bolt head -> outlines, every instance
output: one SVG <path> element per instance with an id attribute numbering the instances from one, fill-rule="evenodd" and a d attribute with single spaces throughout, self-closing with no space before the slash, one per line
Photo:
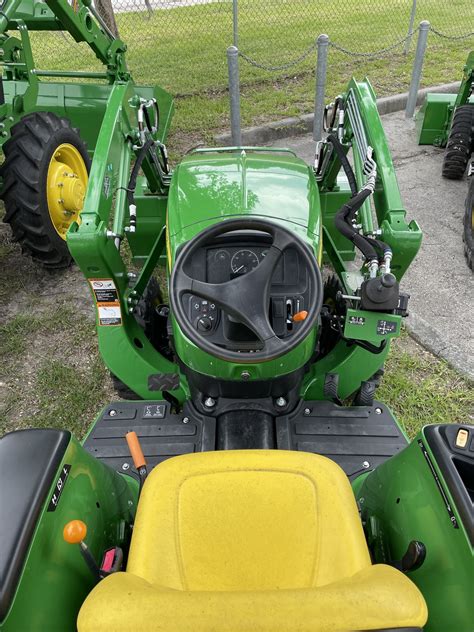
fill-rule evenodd
<path id="1" fill-rule="evenodd" d="M 246 381 L 247 380 L 250 378 L 250 372 L 248 371 L 242 371 L 241 375 L 241 379 Z"/>
<path id="2" fill-rule="evenodd" d="M 276 400 L 276 406 L 282 408 L 286 406 L 287 404 L 287 402 L 285 398 L 283 397 L 278 397 Z"/>
<path id="3" fill-rule="evenodd" d="M 185 417 L 182 419 L 182 423 L 186 424 L 189 423 L 190 419 L 189 421 L 189 417 Z"/>
<path id="4" fill-rule="evenodd" d="M 370 467 L 370 463 L 368 461 L 364 461 L 362 464 L 362 466 L 364 469 L 368 469 Z"/>
<path id="5" fill-rule="evenodd" d="M 109 411 L 109 416 L 113 416 L 112 417 L 117 415 L 117 411 L 114 409 L 113 409 Z"/>
<path id="6" fill-rule="evenodd" d="M 310 416 L 311 410 L 310 408 L 309 408 L 305 408 L 304 411 L 304 415 L 308 416 L 309 414 Z"/>
<path id="7" fill-rule="evenodd" d="M 130 467 L 130 466 L 127 462 L 123 463 L 122 468 L 123 471 L 127 471 Z"/>
<path id="8" fill-rule="evenodd" d="M 378 415 L 382 414 L 383 411 L 382 410 L 380 407 L 376 407 L 378 408 L 375 408 L 375 413 Z"/>
<path id="9" fill-rule="evenodd" d="M 204 406 L 207 408 L 213 408 L 215 405 L 215 400 L 211 397 L 207 397 L 204 401 Z"/>

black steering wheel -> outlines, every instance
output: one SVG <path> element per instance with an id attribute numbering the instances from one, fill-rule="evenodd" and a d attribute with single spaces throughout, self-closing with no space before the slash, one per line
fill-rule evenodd
<path id="1" fill-rule="evenodd" d="M 314 254 L 305 242 L 294 232 L 266 220 L 250 218 L 223 221 L 206 228 L 183 246 L 178 255 L 173 268 L 170 281 L 170 301 L 174 316 L 181 330 L 187 338 L 204 351 L 223 360 L 240 363 L 254 363 L 275 359 L 292 350 L 307 336 L 314 325 L 321 308 L 323 295 L 321 274 Z M 223 283 L 207 283 L 190 277 L 184 270 L 190 269 L 193 257 L 199 249 L 212 245 L 217 237 L 230 232 L 244 230 L 259 231 L 271 236 L 272 242 L 264 259 L 252 271 Z M 305 308 L 308 313 L 307 318 L 298 324 L 291 336 L 285 339 L 279 338 L 272 328 L 269 317 L 270 305 L 270 291 L 273 272 L 284 251 L 290 246 L 297 251 L 300 261 L 304 262 L 307 272 L 310 302 Z M 183 294 L 195 295 L 214 303 L 226 313 L 245 325 L 253 332 L 260 342 L 263 348 L 251 352 L 237 351 L 223 348 L 213 343 L 198 331 L 189 320 L 183 301 Z"/>

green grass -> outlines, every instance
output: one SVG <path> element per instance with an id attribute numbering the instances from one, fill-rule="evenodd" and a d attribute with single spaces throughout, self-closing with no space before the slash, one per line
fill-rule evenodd
<path id="1" fill-rule="evenodd" d="M 423 349 L 404 333 L 400 339 L 394 342 L 385 368 L 386 372 L 380 388 L 377 392 L 377 398 L 386 403 L 405 427 L 410 437 L 414 436 L 425 423 L 474 423 L 474 384 L 461 376 L 446 363 Z"/>
<path id="2" fill-rule="evenodd" d="M 121 36 L 128 45 L 127 59 L 135 80 L 140 83 L 159 83 L 177 97 L 173 141 L 184 149 L 198 140 L 210 141 L 214 133 L 229 127 L 227 84 L 226 49 L 232 41 L 231 3 L 222 1 L 204 5 L 179 7 L 171 10 L 155 10 L 149 20 L 145 12 L 117 14 L 117 22 Z M 269 65 L 280 65 L 299 57 L 321 32 L 327 32 L 336 43 L 355 51 L 374 51 L 388 46 L 406 35 L 410 4 L 404 0 L 392 0 L 389 7 L 380 0 L 364 0 L 346 4 L 344 12 L 334 14 L 334 0 L 321 0 L 317 3 L 307 0 L 240 0 L 239 31 L 239 48 L 258 62 Z M 241 60 L 240 69 L 242 88 L 242 123 L 248 125 L 310 112 L 314 103 L 314 75 L 315 55 L 314 51 L 305 61 L 285 71 L 271 73 L 258 69 Z M 352 75 L 369 76 L 379 97 L 408 90 L 413 60 L 414 40 L 410 55 L 404 56 L 401 45 L 381 59 L 361 59 L 330 49 L 327 94 L 329 99 L 342 90 Z M 471 39 L 453 42 L 442 39 L 431 33 L 421 85 L 432 85 L 459 79 Z M 78 55 L 78 44 L 59 34 L 35 33 L 34 49 L 39 67 L 77 69 L 101 69 L 87 45 Z M 466 17 L 472 10 L 472 0 L 452 0 L 449 4 L 433 0 L 424 0 L 419 6 L 415 24 L 427 17 L 438 30 L 455 35 L 468 32 L 470 26 Z"/>

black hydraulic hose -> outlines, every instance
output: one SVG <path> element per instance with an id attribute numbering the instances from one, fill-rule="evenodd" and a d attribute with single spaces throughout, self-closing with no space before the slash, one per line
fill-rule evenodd
<path id="1" fill-rule="evenodd" d="M 326 140 L 332 144 L 337 155 L 340 161 L 348 180 L 352 195 L 352 196 L 356 196 L 358 191 L 357 184 L 354 172 L 345 152 L 344 147 L 337 137 L 333 134 L 329 134 Z"/>
<path id="2" fill-rule="evenodd" d="M 349 223 L 349 217 L 355 214 L 365 201 L 371 194 L 370 189 L 363 189 L 341 207 L 335 217 L 335 227 L 358 248 L 363 254 L 367 260 L 378 260 L 378 256 L 376 250 L 366 237 L 359 234 L 357 230 Z"/>
<path id="3" fill-rule="evenodd" d="M 385 243 L 380 240 L 360 235 L 351 224 L 357 212 L 365 201 L 371 194 L 370 189 L 363 189 L 358 193 L 356 178 L 345 152 L 342 144 L 334 134 L 329 134 L 326 139 L 332 144 L 347 177 L 351 191 L 352 196 L 348 203 L 343 205 L 335 218 L 335 225 L 342 234 L 352 241 L 357 248 L 361 251 L 368 260 L 378 259 L 377 251 L 379 251 L 384 255 L 392 252 L 391 248 Z"/>
<path id="4" fill-rule="evenodd" d="M 387 253 L 392 253 L 392 250 L 390 246 L 384 242 L 378 239 L 367 237 L 365 237 L 367 241 L 373 245 L 375 249 L 379 249 L 384 256 Z"/>
<path id="5" fill-rule="evenodd" d="M 135 204 L 134 196 L 138 174 L 140 168 L 147 153 L 150 148 L 154 143 L 153 139 L 148 139 L 145 143 L 141 148 L 136 158 L 131 174 L 127 189 L 127 199 L 130 206 Z"/>

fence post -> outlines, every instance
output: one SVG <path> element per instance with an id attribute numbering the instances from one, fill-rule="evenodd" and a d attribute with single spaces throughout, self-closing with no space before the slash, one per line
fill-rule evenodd
<path id="1" fill-rule="evenodd" d="M 413 34 L 413 29 L 417 6 L 417 0 L 412 0 L 412 7 L 411 11 L 408 31 L 407 35 L 407 39 L 405 43 L 404 54 L 408 55 L 411 45 Z"/>
<path id="2" fill-rule="evenodd" d="M 325 103 L 325 92 L 327 68 L 327 62 L 329 42 L 329 37 L 325 34 L 321 34 L 317 39 L 317 46 L 316 81 L 315 102 L 313 128 L 313 140 L 318 141 L 322 139 L 323 127 L 323 119 Z"/>
<path id="3" fill-rule="evenodd" d="M 430 23 L 427 21 L 421 21 L 419 28 L 417 46 L 415 56 L 410 87 L 407 102 L 405 114 L 406 118 L 411 118 L 414 114 L 416 106 L 418 93 L 421 77 L 429 30 L 430 30 Z"/>
<path id="4" fill-rule="evenodd" d="M 233 2 L 233 45 L 238 48 L 238 0 L 232 0 Z"/>
<path id="5" fill-rule="evenodd" d="M 230 46 L 227 50 L 228 71 L 229 79 L 229 90 L 230 108 L 231 126 L 232 142 L 234 146 L 240 146 L 241 144 L 240 95 L 239 68 L 238 63 L 238 48 L 235 46 Z"/>

